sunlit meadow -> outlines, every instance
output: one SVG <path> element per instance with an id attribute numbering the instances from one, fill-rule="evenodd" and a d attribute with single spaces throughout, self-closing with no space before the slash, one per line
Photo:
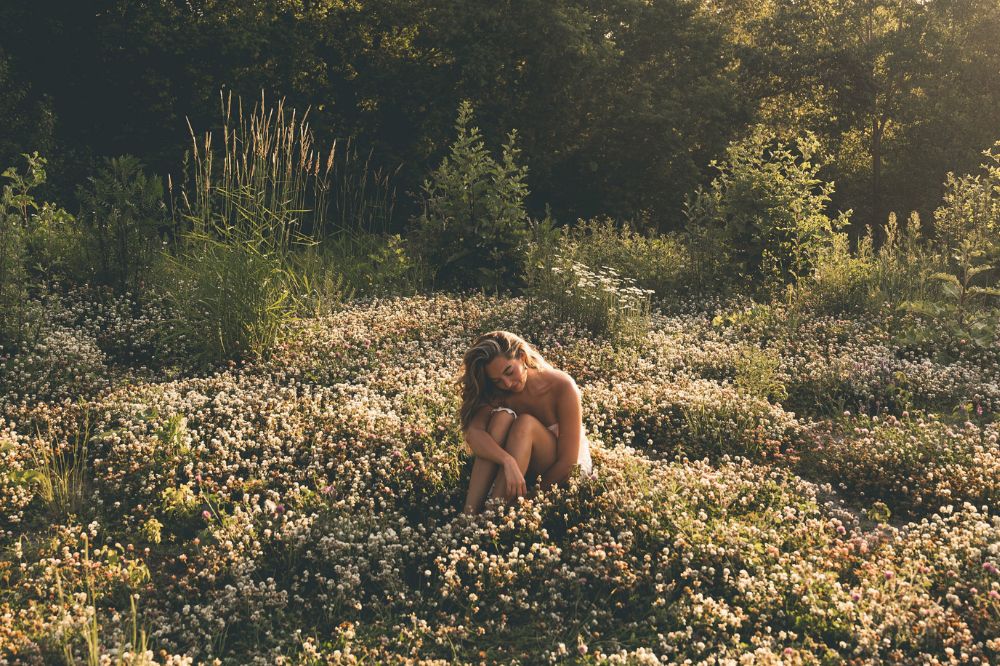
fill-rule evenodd
<path id="1" fill-rule="evenodd" d="M 620 347 L 569 325 L 555 325 L 523 299 L 442 296 L 353 302 L 327 317 L 297 321 L 268 361 L 230 364 L 210 373 L 149 362 L 185 341 L 158 334 L 169 307 L 72 292 L 45 305 L 43 324 L 29 351 L 0 358 L 0 459 L 8 473 L 0 477 L 0 663 L 183 664 L 471 663 L 986 664 L 1000 660 L 1000 424 L 1000 351 L 953 349 L 946 357 L 897 342 L 887 318 L 792 317 L 775 305 L 767 318 L 746 304 L 702 303 L 670 317 L 654 311 L 649 328 L 634 346 Z M 474 519 L 459 514 L 469 476 L 453 381 L 462 353 L 474 335 L 497 327 L 520 332 L 579 383 L 597 474 L 507 507 L 493 505 Z"/>

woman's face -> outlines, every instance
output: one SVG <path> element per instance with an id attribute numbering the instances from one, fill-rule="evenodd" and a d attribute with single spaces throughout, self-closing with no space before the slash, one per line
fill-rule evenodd
<path id="1" fill-rule="evenodd" d="M 512 359 L 500 354 L 487 364 L 484 369 L 488 380 L 499 390 L 514 393 L 523 391 L 526 383 L 528 369 L 523 360 L 523 356 Z"/>

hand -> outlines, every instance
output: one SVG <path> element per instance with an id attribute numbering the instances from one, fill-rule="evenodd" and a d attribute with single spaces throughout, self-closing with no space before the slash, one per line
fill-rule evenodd
<path id="1" fill-rule="evenodd" d="M 527 495 L 527 488 L 525 479 L 516 461 L 513 457 L 509 457 L 504 463 L 504 472 L 506 484 L 506 495 L 510 498 Z"/>

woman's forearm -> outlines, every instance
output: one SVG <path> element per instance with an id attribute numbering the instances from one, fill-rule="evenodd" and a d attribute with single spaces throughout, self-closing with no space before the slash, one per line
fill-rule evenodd
<path id="1" fill-rule="evenodd" d="M 572 461 L 557 459 L 542 476 L 540 487 L 545 490 L 549 489 L 553 485 L 562 483 L 568 480 L 573 467 L 577 461 Z"/>
<path id="2" fill-rule="evenodd" d="M 476 456 L 493 462 L 500 465 L 504 464 L 510 456 L 497 442 L 491 435 L 484 430 L 476 428 L 471 428 L 465 432 L 465 440 Z"/>

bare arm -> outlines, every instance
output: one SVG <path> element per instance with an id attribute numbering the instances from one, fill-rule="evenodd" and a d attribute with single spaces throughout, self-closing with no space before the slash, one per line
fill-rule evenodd
<path id="1" fill-rule="evenodd" d="M 464 433 L 465 440 L 475 456 L 502 465 L 512 458 L 486 429 L 490 418 L 490 406 L 484 406 L 476 412 Z"/>
<path id="2" fill-rule="evenodd" d="M 560 386 L 560 393 L 556 402 L 556 413 L 559 426 L 559 434 L 557 446 L 557 460 L 543 475 L 540 485 L 542 489 L 549 489 L 554 484 L 566 481 L 578 460 L 582 430 L 582 412 L 580 391 L 573 380 L 569 379 L 564 386 Z"/>

